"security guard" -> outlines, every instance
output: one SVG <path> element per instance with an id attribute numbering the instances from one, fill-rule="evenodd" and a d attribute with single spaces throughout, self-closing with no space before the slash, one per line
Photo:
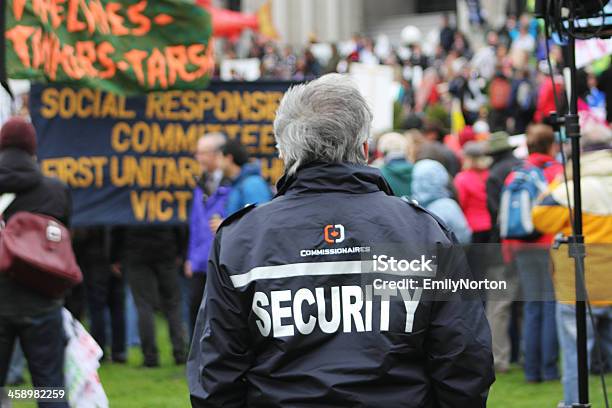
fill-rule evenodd
<path id="1" fill-rule="evenodd" d="M 424 277 L 437 274 L 428 249 L 441 246 L 451 248 L 457 239 L 440 221 L 416 205 L 395 197 L 379 171 L 366 165 L 368 140 L 372 115 L 362 95 L 347 77 L 332 73 L 310 83 L 291 88 L 281 101 L 274 126 L 279 152 L 286 165 L 286 175 L 279 181 L 277 197 L 265 205 L 247 207 L 226 219 L 218 231 L 209 259 L 208 279 L 197 321 L 188 367 L 189 385 L 193 407 L 330 407 L 335 406 L 441 408 L 453 407 L 472 408 L 485 407 L 488 390 L 494 379 L 490 332 L 481 301 L 424 295 Z M 447 277 L 457 280 L 471 278 L 464 258 L 457 257 Z M 384 254 L 376 249 L 379 244 L 397 244 L 406 250 L 397 254 Z M 413 288 L 404 272 L 421 278 Z"/>

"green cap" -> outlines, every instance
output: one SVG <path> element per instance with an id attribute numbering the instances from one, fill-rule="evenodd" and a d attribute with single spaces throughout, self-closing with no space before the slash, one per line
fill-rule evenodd
<path id="1" fill-rule="evenodd" d="M 512 146 L 509 142 L 509 134 L 504 131 L 499 131 L 493 133 L 489 136 L 487 154 L 495 154 L 515 149 L 515 146 Z"/>

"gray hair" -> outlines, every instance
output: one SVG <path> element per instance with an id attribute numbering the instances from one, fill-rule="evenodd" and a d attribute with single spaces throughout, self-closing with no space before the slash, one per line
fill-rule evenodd
<path id="1" fill-rule="evenodd" d="M 287 174 L 291 175 L 302 165 L 316 160 L 331 163 L 347 162 L 365 165 L 367 161 L 362 145 L 368 140 L 373 116 L 364 98 L 351 79 L 344 75 L 336 74 L 328 74 L 307 84 L 296 85 L 286 92 L 280 103 L 274 123 L 274 132 L 280 156 L 284 161 Z"/>
<path id="2" fill-rule="evenodd" d="M 389 156 L 391 158 L 405 158 L 408 152 L 409 143 L 407 139 L 404 135 L 394 132 L 386 133 L 379 137 L 377 144 L 377 148 L 385 157 Z"/>
<path id="3" fill-rule="evenodd" d="M 197 143 L 204 140 L 209 141 L 215 150 L 220 150 L 226 144 L 227 138 L 223 133 L 219 132 L 211 132 L 203 134 L 198 140 Z"/>

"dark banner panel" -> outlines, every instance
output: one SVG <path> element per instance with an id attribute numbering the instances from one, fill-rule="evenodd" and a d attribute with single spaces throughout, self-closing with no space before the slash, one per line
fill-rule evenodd
<path id="1" fill-rule="evenodd" d="M 31 115 L 38 134 L 38 154 L 43 172 L 47 175 L 57 177 L 67 183 L 72 189 L 74 206 L 73 226 L 99 225 L 129 225 L 145 223 L 178 224 L 186 221 L 193 188 L 200 171 L 193 155 L 198 138 L 208 132 L 223 132 L 230 138 L 240 140 L 261 163 L 262 175 L 273 184 L 283 173 L 283 164 L 276 155 L 273 127 L 275 113 L 283 94 L 292 82 L 214 82 L 205 90 L 172 91 L 149 94 L 137 97 L 127 97 L 86 88 L 54 87 L 34 86 L 31 93 Z"/>

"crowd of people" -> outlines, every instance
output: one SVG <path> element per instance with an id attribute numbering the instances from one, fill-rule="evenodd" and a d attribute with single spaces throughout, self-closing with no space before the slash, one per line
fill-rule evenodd
<path id="1" fill-rule="evenodd" d="M 509 15 L 504 26 L 497 29 L 489 28 L 469 34 L 452 27 L 448 16 L 443 16 L 438 32 L 438 40 L 434 43 L 427 43 L 422 35 L 402 40 L 402 45 L 393 46 L 385 35 L 374 39 L 356 33 L 350 41 L 330 44 L 318 42 L 314 35 L 303 49 L 277 43 L 255 34 L 244 47 L 243 43 L 226 41 L 217 64 L 240 57 L 259 58 L 261 78 L 300 81 L 313 79 L 321 75 L 334 72 L 348 73 L 351 62 L 394 67 L 396 80 L 402 85 L 396 96 L 397 107 L 395 127 L 404 129 L 409 126 L 405 122 L 413 113 L 421 114 L 433 106 L 441 105 L 450 111 L 452 99 L 457 100 L 467 123 L 474 126 L 477 133 L 505 130 L 512 134 L 522 134 L 532 119 L 540 121 L 556 108 L 550 72 L 551 67 L 555 78 L 558 101 L 562 110 L 566 100 L 560 97 L 563 86 L 562 70 L 565 65 L 565 52 L 561 42 L 549 40 L 550 67 L 546 62 L 547 48 L 542 26 L 531 14 Z M 604 92 L 610 85 L 610 70 L 599 77 L 590 66 L 581 72 L 579 91 L 582 101 L 597 117 L 606 118 L 606 106 L 612 104 L 609 93 Z M 477 40 L 484 36 L 484 44 L 472 46 L 471 39 Z"/>
<path id="2" fill-rule="evenodd" d="M 527 14 L 516 17 L 510 15 L 503 27 L 487 31 L 485 44 L 477 49 L 471 47 L 468 35 L 451 26 L 448 18 L 444 16 L 439 32 L 439 41 L 432 55 L 426 55 L 420 43 L 410 43 L 398 48 L 379 47 L 372 39 L 358 35 L 353 38 L 348 52 L 342 54 L 335 44 L 330 57 L 318 60 L 312 52 L 316 39 L 299 56 L 287 45 L 281 52 L 275 43 L 256 38 L 248 57 L 260 58 L 263 79 L 308 80 L 330 72 L 346 73 L 351 62 L 389 65 L 395 67 L 401 86 L 396 101 L 396 127 L 402 131 L 380 135 L 371 146 L 372 165 L 377 166 L 396 194 L 413 199 L 443 220 L 453 231 L 461 244 L 472 246 L 470 261 L 475 273 L 511 282 L 515 297 L 487 302 L 487 313 L 492 330 L 495 367 L 498 373 L 508 372 L 512 362 L 522 362 L 527 382 L 555 381 L 563 377 L 564 401 L 569 406 L 577 397 L 573 309 L 569 302 L 554 300 L 553 282 L 548 272 L 552 267 L 549 250 L 557 233 L 571 234 L 571 226 L 567 200 L 562 193 L 563 168 L 558 140 L 562 136 L 554 129 L 550 113 L 566 109 L 567 96 L 562 74 L 565 64 L 563 46 L 550 40 L 548 60 L 546 40 L 536 19 Z M 612 208 L 596 208 L 594 201 L 610 201 L 610 147 L 611 67 L 598 75 L 590 67 L 579 71 L 577 87 L 583 134 L 582 144 L 585 167 L 583 177 L 600 186 L 599 192 L 584 192 L 590 233 L 585 234 L 587 243 L 608 243 L 610 239 L 609 223 Z M 506 238 L 500 229 L 502 196 L 519 168 L 540 168 L 546 186 L 530 214 L 536 232 L 521 239 Z M 610 370 L 612 324 L 609 303 L 604 302 L 595 307 L 604 361 L 594 361 L 594 370 Z M 511 140 L 510 134 L 523 134 L 527 152 L 523 158 Z M 589 333 L 589 353 L 594 349 L 593 334 Z M 478 244 L 500 249 L 491 251 L 478 249 Z M 226 48 L 228 59 L 235 55 L 230 44 Z M 563 370 L 558 369 L 559 361 L 563 361 Z"/>
<path id="3" fill-rule="evenodd" d="M 195 190 L 188 227 L 149 226 L 104 228 L 75 228 L 73 239 L 76 254 L 84 274 L 84 285 L 68 298 L 68 307 L 75 316 L 83 316 L 86 308 L 91 319 L 92 336 L 105 350 L 107 326 L 112 327 L 111 354 L 103 357 L 122 364 L 126 361 L 126 344 L 140 344 L 144 358 L 143 367 L 157 367 L 160 363 L 155 330 L 154 312 L 159 309 L 167 320 L 175 364 L 185 364 L 187 349 L 206 281 L 206 268 L 210 247 L 214 234 L 224 218 L 250 203 L 262 203 L 271 199 L 271 189 L 261 176 L 258 164 L 250 162 L 246 148 L 236 141 L 227 139 L 223 134 L 208 134 L 198 141 L 195 156 L 203 172 Z M 127 284 L 130 293 L 126 310 L 124 289 Z M 110 310 L 110 325 L 106 321 L 106 307 Z M 128 329 L 132 333 L 125 333 L 127 311 Z"/>
<path id="4" fill-rule="evenodd" d="M 429 56 L 417 42 L 398 48 L 381 47 L 368 37 L 355 35 L 351 52 L 343 54 L 336 45 L 325 62 L 318 59 L 309 46 L 298 56 L 291 47 L 256 38 L 248 56 L 261 59 L 262 78 L 310 80 L 330 72 L 346 73 L 351 62 L 395 66 L 401 87 L 396 99 L 396 131 L 374 136 L 370 149 L 370 164 L 378 168 L 396 195 L 414 200 L 442 220 L 469 251 L 478 251 L 474 244 L 496 244 L 500 253 L 468 257 L 475 273 L 515 282 L 515 287 L 540 293 L 552 291 L 551 264 L 549 250 L 557 233 L 571 234 L 571 225 L 563 179 L 560 138 L 548 117 L 566 99 L 561 70 L 564 66 L 563 47 L 551 42 L 550 64 L 546 63 L 545 40 L 535 20 L 529 16 L 509 17 L 504 27 L 487 32 L 485 45 L 473 49 L 467 35 L 452 27 L 445 16 L 440 29 L 438 45 Z M 105 352 L 103 360 L 126 363 L 128 345 L 141 345 L 145 367 L 159 367 L 159 354 L 156 342 L 154 311 L 161 310 L 168 323 L 175 364 L 185 364 L 189 335 L 193 332 L 207 278 L 208 256 L 217 229 L 246 204 L 269 202 L 275 189 L 262 179 L 257 163 L 238 142 L 219 134 L 202 135 L 194 153 L 203 173 L 196 186 L 188 227 L 157 226 L 73 229 L 73 247 L 84 276 L 84 284 L 69 295 L 65 304 L 78 319 L 88 315 L 92 335 Z M 509 371 L 512 362 L 522 362 L 527 382 L 563 380 L 565 405 L 577 401 L 574 312 L 572 305 L 552 299 L 543 300 L 524 295 L 524 303 L 506 299 L 487 302 L 487 315 L 492 331 L 495 368 L 499 374 Z M 582 142 L 585 237 L 587 244 L 610 243 L 612 235 L 612 133 L 610 123 L 612 67 L 597 76 L 591 69 L 581 70 L 577 84 L 583 133 Z M 52 338 L 61 323 L 58 305 L 30 293 L 22 293 L 0 275 L 0 289 L 5 299 L 20 298 L 0 311 L 0 380 L 3 384 L 23 381 L 23 359 L 14 339 L 19 338 L 35 384 L 61 386 L 61 344 L 37 344 Z M 36 141 L 32 125 L 14 118 L 4 126 L 0 135 L 0 192 L 18 192 L 34 184 L 41 190 L 15 202 L 3 216 L 6 221 L 18 210 L 43 211 L 70 225 L 67 192 L 41 175 L 35 164 Z M 503 199 L 518 172 L 538 168 L 545 183 L 528 215 L 535 232 L 516 239 L 503 231 L 508 214 Z M 612 302 L 594 306 L 598 326 L 589 330 L 589 351 L 593 350 L 593 331 L 599 333 L 606 362 L 596 370 L 612 370 Z M 520 158 L 509 134 L 524 134 L 528 155 Z M 42 368 L 34 364 L 40 351 L 54 355 L 60 361 Z M 224 50 L 226 58 L 234 58 L 236 52 L 228 42 Z M 34 321 L 28 318 L 43 313 L 46 318 Z"/>
<path id="5" fill-rule="evenodd" d="M 84 277 L 83 283 L 75 287 L 64 298 L 49 297 L 14 281 L 5 274 L 0 274 L 0 290 L 4 295 L 0 311 L 0 380 L 3 384 L 18 385 L 23 383 L 26 360 L 34 387 L 63 387 L 64 343 L 62 309 L 63 305 L 79 320 L 87 318 L 91 335 L 103 351 L 101 362 L 127 363 L 128 346 L 141 346 L 143 357 L 142 367 L 159 367 L 160 361 L 156 338 L 154 313 L 161 310 L 168 324 L 174 361 L 178 365 L 185 364 L 191 334 L 204 289 L 209 249 L 215 233 L 225 218 L 250 203 L 266 202 L 271 199 L 271 188 L 261 176 L 258 164 L 250 162 L 247 148 L 221 134 L 208 134 L 198 142 L 195 156 L 204 174 L 198 182 L 188 227 L 145 226 L 71 228 L 73 250 Z M 26 211 L 50 216 L 70 227 L 71 199 L 67 186 L 42 174 L 36 162 L 36 132 L 32 124 L 20 117 L 12 117 L 0 129 L 0 193 L 13 193 L 17 198 L 3 211 L 2 221 L 8 223 L 17 212 Z M 65 407 L 64 402 L 52 406 Z"/>
<path id="6" fill-rule="evenodd" d="M 571 268 L 572 262 L 551 262 L 550 249 L 557 234 L 571 235 L 570 200 L 565 194 L 562 148 L 569 161 L 569 143 L 558 144 L 565 137 L 555 130 L 551 112 L 565 111 L 567 96 L 561 72 L 564 66 L 563 48 L 550 41 L 550 65 L 546 60 L 546 41 L 534 20 L 525 15 L 517 19 L 511 17 L 501 29 L 487 34 L 485 47 L 472 51 L 464 35 L 450 28 L 446 19 L 443 23 L 435 56 L 422 56 L 418 46 L 412 46 L 412 58 L 400 62 L 404 72 L 413 72 L 417 65 L 423 69 L 422 79 L 416 88 L 413 78 L 403 76 L 399 100 L 401 120 L 397 122 L 404 133 L 386 133 L 378 139 L 376 164 L 396 192 L 414 199 L 443 220 L 455 233 L 459 242 L 472 247 L 470 261 L 474 273 L 509 281 L 520 303 L 509 298 L 487 302 L 487 314 L 492 329 L 495 366 L 497 373 L 506 373 L 513 361 L 522 363 L 526 381 L 532 383 L 562 379 L 565 405 L 578 400 L 576 353 L 575 311 L 566 297 L 555 301 L 556 277 L 554 289 L 550 272 Z M 595 209 L 595 202 L 610 202 L 611 102 L 610 67 L 598 76 L 588 67 L 579 71 L 576 85 L 582 129 L 582 183 L 598 190 L 583 190 L 587 244 L 611 243 L 609 223 L 612 207 L 602 205 Z M 505 236 L 504 191 L 514 188 L 513 179 L 526 168 L 540 169 L 543 184 L 528 214 L 535 231 L 516 240 Z M 611 341 L 610 302 L 602 301 L 594 308 L 597 328 L 589 327 L 589 355 L 593 358 L 593 371 L 610 371 Z M 510 139 L 510 134 L 524 134 L 526 156 Z M 593 330 L 599 335 L 603 361 L 595 360 Z M 606 278 L 592 273 L 589 290 L 606 283 Z M 566 175 L 571 192 L 571 168 L 567 165 Z M 489 250 L 477 249 L 480 244 L 489 244 Z"/>
<path id="7" fill-rule="evenodd" d="M 549 251 L 557 234 L 571 235 L 571 224 L 558 145 L 553 127 L 536 122 L 527 128 L 526 141 L 529 156 L 521 159 L 514 154 L 517 147 L 509 144 L 509 135 L 503 131 L 492 133 L 480 141 L 460 139 L 461 149 L 453 153 L 453 161 L 462 162 L 460 170 L 445 158 L 452 149 L 443 143 L 449 138 L 438 139 L 435 132 L 428 140 L 421 130 L 413 129 L 405 134 L 389 133 L 382 135 L 378 141 L 379 158 L 375 163 L 394 190 L 413 199 L 444 221 L 455 234 L 459 242 L 467 246 L 471 266 L 475 275 L 508 282 L 514 294 L 487 302 L 487 315 L 492 329 L 495 366 L 497 373 L 506 373 L 514 362 L 522 362 L 526 381 L 532 383 L 558 380 L 562 372 L 566 403 L 577 400 L 575 353 L 576 348 L 575 315 L 567 296 L 555 303 Z M 610 199 L 612 130 L 603 123 L 589 123 L 583 128 L 582 149 L 582 179 L 585 186 L 590 185 L 596 190 L 583 191 L 586 244 L 610 244 L 610 231 L 607 224 L 612 216 L 611 208 L 605 205 Z M 505 238 L 503 228 L 504 192 L 511 188 L 513 177 L 524 168 L 540 168 L 546 185 L 529 214 L 536 232 L 521 239 Z M 610 302 L 602 301 L 594 308 L 604 357 L 603 363 L 594 359 L 596 370 L 610 371 L 611 331 Z M 604 276 L 592 273 L 590 285 L 608 285 Z M 573 264 L 568 259 L 553 266 L 555 271 L 568 268 Z M 589 352 L 593 351 L 595 337 L 589 332 Z M 563 370 L 559 370 L 559 346 L 562 354 Z M 432 145 L 438 145 L 438 152 L 432 154 Z M 610 299 L 608 294 L 599 296 L 600 300 Z M 599 258 L 599 267 L 607 260 Z"/>

